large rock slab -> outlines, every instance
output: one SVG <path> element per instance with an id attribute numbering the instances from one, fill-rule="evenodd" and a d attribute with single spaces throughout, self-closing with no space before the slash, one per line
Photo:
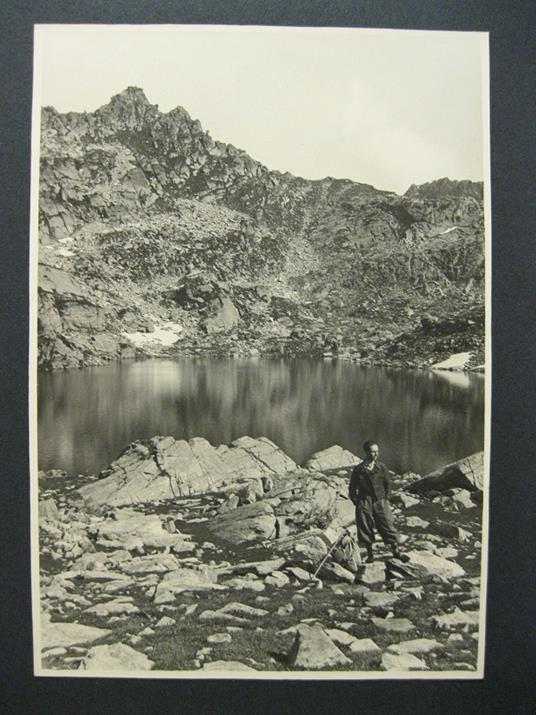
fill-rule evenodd
<path id="1" fill-rule="evenodd" d="M 207 523 L 208 530 L 214 537 L 233 544 L 238 544 L 259 541 L 276 536 L 276 518 L 272 507 L 268 503 L 258 502 L 253 504 L 240 507 L 227 514 L 221 514 Z"/>
<path id="2" fill-rule="evenodd" d="M 397 654 L 406 654 L 427 653 L 437 649 L 445 648 L 444 646 L 436 640 L 424 638 L 402 641 L 402 642 L 388 646 L 388 651 Z"/>
<path id="3" fill-rule="evenodd" d="M 367 654 L 376 653 L 380 651 L 379 647 L 372 639 L 368 638 L 362 638 L 360 639 L 354 639 L 349 648 L 352 653 L 357 654 Z"/>
<path id="4" fill-rule="evenodd" d="M 424 571 L 429 575 L 436 575 L 448 578 L 456 578 L 465 575 L 465 570 L 457 563 L 427 551 L 421 551 L 413 550 L 406 553 L 409 558 L 408 566 L 415 566 Z"/>
<path id="5" fill-rule="evenodd" d="M 226 588 L 216 583 L 216 575 L 213 570 L 208 567 L 201 567 L 197 569 L 178 568 L 165 574 L 159 584 L 157 585 L 154 597 L 154 602 L 158 604 L 173 603 L 178 594 L 188 591 L 200 591 L 221 590 Z"/>
<path id="6" fill-rule="evenodd" d="M 107 629 L 92 627 L 76 623 L 67 623 L 51 622 L 47 619 L 43 617 L 41 627 L 41 648 L 66 647 L 90 643 L 100 639 L 108 635 L 111 631 Z"/>
<path id="7" fill-rule="evenodd" d="M 407 618 L 374 618 L 370 619 L 375 627 L 382 631 L 387 632 L 405 633 L 415 628 L 415 625 Z"/>
<path id="8" fill-rule="evenodd" d="M 289 655 L 289 663 L 295 667 L 316 670 L 335 667 L 342 665 L 351 665 L 352 661 L 340 650 L 319 625 L 310 626 L 302 623 L 297 626 L 295 640 Z"/>
<path id="9" fill-rule="evenodd" d="M 139 608 L 134 604 L 132 598 L 128 597 L 123 597 L 100 603 L 85 609 L 85 613 L 95 615 L 104 618 L 114 615 L 128 614 L 131 615 L 139 612 Z"/>
<path id="10" fill-rule="evenodd" d="M 427 475 L 421 479 L 409 485 L 406 490 L 415 493 L 425 493 L 429 491 L 443 491 L 454 488 L 461 488 L 470 491 L 482 491 L 484 483 L 484 452 L 479 452 L 441 468 Z"/>
<path id="11" fill-rule="evenodd" d="M 177 558 L 170 554 L 155 554 L 135 557 L 120 564 L 121 571 L 130 575 L 139 574 L 162 573 L 179 570 L 180 568 Z"/>
<path id="12" fill-rule="evenodd" d="M 422 670 L 427 670 L 428 668 L 425 662 L 413 655 L 408 653 L 399 654 L 395 654 L 391 652 L 386 652 L 382 657 L 381 663 L 383 668 L 388 671 L 399 671 Z"/>
<path id="13" fill-rule="evenodd" d="M 151 670 L 154 664 L 145 654 L 141 653 L 126 645 L 117 642 L 116 644 L 96 646 L 90 649 L 80 665 L 78 670 L 96 671 L 104 673 L 111 671 L 144 671 Z"/>
<path id="14" fill-rule="evenodd" d="M 256 672 L 256 670 L 245 664 L 238 661 L 231 661 L 220 660 L 209 662 L 204 664 L 201 670 L 211 672 L 225 672 L 229 673 L 240 672 Z"/>
<path id="15" fill-rule="evenodd" d="M 298 469 L 297 465 L 272 442 L 264 437 L 257 439 L 242 437 L 231 445 L 215 448 L 204 438 L 194 438 L 188 441 L 158 436 L 149 440 L 134 442 L 101 474 L 102 478 L 80 488 L 78 493 L 88 507 L 121 506 L 170 499 L 209 492 L 244 477 L 259 477 Z"/>
<path id="16" fill-rule="evenodd" d="M 238 602 L 230 602 L 223 606 L 219 611 L 223 613 L 229 613 L 243 618 L 256 617 L 264 617 L 270 612 L 264 609 L 249 606 Z"/>
<path id="17" fill-rule="evenodd" d="M 298 465 L 271 441 L 265 437 L 254 439 L 248 436 L 244 436 L 232 442 L 230 448 L 218 447 L 218 453 L 224 463 L 235 478 L 240 476 L 259 477 L 270 475 L 281 474 L 298 469 Z"/>
<path id="18" fill-rule="evenodd" d="M 321 471 L 326 471 L 339 468 L 346 468 L 354 466 L 362 461 L 358 456 L 338 445 L 333 445 L 327 449 L 314 453 L 305 464 L 305 468 Z"/>
<path id="19" fill-rule="evenodd" d="M 432 620 L 439 629 L 444 630 L 456 629 L 459 627 L 467 626 L 478 627 L 479 623 L 479 611 L 463 611 L 456 606 L 453 612 L 432 617 Z"/>
<path id="20" fill-rule="evenodd" d="M 266 576 L 273 572 L 281 569 L 285 564 L 285 559 L 279 556 L 278 558 L 268 559 L 262 561 L 238 563 L 219 570 L 219 573 L 223 575 L 228 574 L 235 575 L 249 573 L 255 573 L 260 576 Z"/>
<path id="21" fill-rule="evenodd" d="M 160 518 L 156 514 L 146 515 L 130 509 L 117 509 L 112 518 L 92 524 L 87 532 L 105 548 L 116 546 L 131 549 L 138 547 L 161 548 L 171 548 L 182 552 L 194 549 L 194 545 L 186 543 L 189 539 L 183 535 L 171 533 L 164 529 Z"/>

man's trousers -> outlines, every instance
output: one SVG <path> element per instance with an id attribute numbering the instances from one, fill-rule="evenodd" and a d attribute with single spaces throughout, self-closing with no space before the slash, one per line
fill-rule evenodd
<path id="1" fill-rule="evenodd" d="M 359 501 L 356 507 L 356 521 L 359 545 L 370 549 L 374 540 L 374 528 L 378 531 L 385 544 L 392 549 L 397 548 L 399 539 L 394 524 L 390 504 L 387 499 L 381 499 L 374 502 L 371 497 L 367 497 L 363 500 Z"/>

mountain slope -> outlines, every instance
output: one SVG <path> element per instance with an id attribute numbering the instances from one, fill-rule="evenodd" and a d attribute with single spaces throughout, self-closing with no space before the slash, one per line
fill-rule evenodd
<path id="1" fill-rule="evenodd" d="M 483 216 L 481 184 L 443 180 L 409 189 L 403 197 L 352 181 L 328 178 L 316 182 L 272 171 L 233 146 L 216 141 L 181 107 L 164 114 L 148 102 L 141 89 L 129 88 L 93 113 L 59 113 L 51 107 L 42 110 L 40 199 L 39 364 L 45 369 L 95 364 L 111 359 L 167 350 L 182 355 L 206 351 L 246 354 L 321 355 L 327 350 L 344 356 L 392 364 L 431 364 L 458 350 L 472 350 L 476 364 L 483 360 Z M 422 338 L 422 319 L 450 326 L 449 341 L 429 333 Z"/>

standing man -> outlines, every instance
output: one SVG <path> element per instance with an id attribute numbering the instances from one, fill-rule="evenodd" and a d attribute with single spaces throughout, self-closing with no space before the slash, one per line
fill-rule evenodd
<path id="1" fill-rule="evenodd" d="M 353 469 L 350 480 L 349 491 L 350 498 L 356 506 L 356 521 L 359 544 L 367 549 L 367 562 L 373 562 L 373 554 L 374 528 L 378 531 L 384 542 L 391 550 L 394 557 L 406 562 L 410 559 L 406 555 L 401 554 L 399 548 L 399 537 L 394 525 L 389 499 L 391 492 L 391 486 L 387 468 L 384 464 L 378 461 L 379 451 L 378 444 L 372 441 L 366 441 L 363 446 L 365 454 L 365 459 Z"/>

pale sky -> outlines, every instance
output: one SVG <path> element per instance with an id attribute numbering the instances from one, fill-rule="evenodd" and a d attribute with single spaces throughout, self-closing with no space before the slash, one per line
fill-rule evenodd
<path id="1" fill-rule="evenodd" d="M 409 186 L 441 178 L 482 180 L 485 173 L 484 123 L 487 119 L 487 34 L 479 33 L 431 32 L 339 29 L 172 26 L 39 25 L 36 29 L 35 79 L 38 104 L 55 106 L 59 111 L 94 111 L 128 86 L 142 87 L 149 101 L 165 113 L 180 104 L 217 140 L 231 143 L 270 168 L 314 180 L 330 176 L 372 184 L 377 188 L 404 193 Z"/>

